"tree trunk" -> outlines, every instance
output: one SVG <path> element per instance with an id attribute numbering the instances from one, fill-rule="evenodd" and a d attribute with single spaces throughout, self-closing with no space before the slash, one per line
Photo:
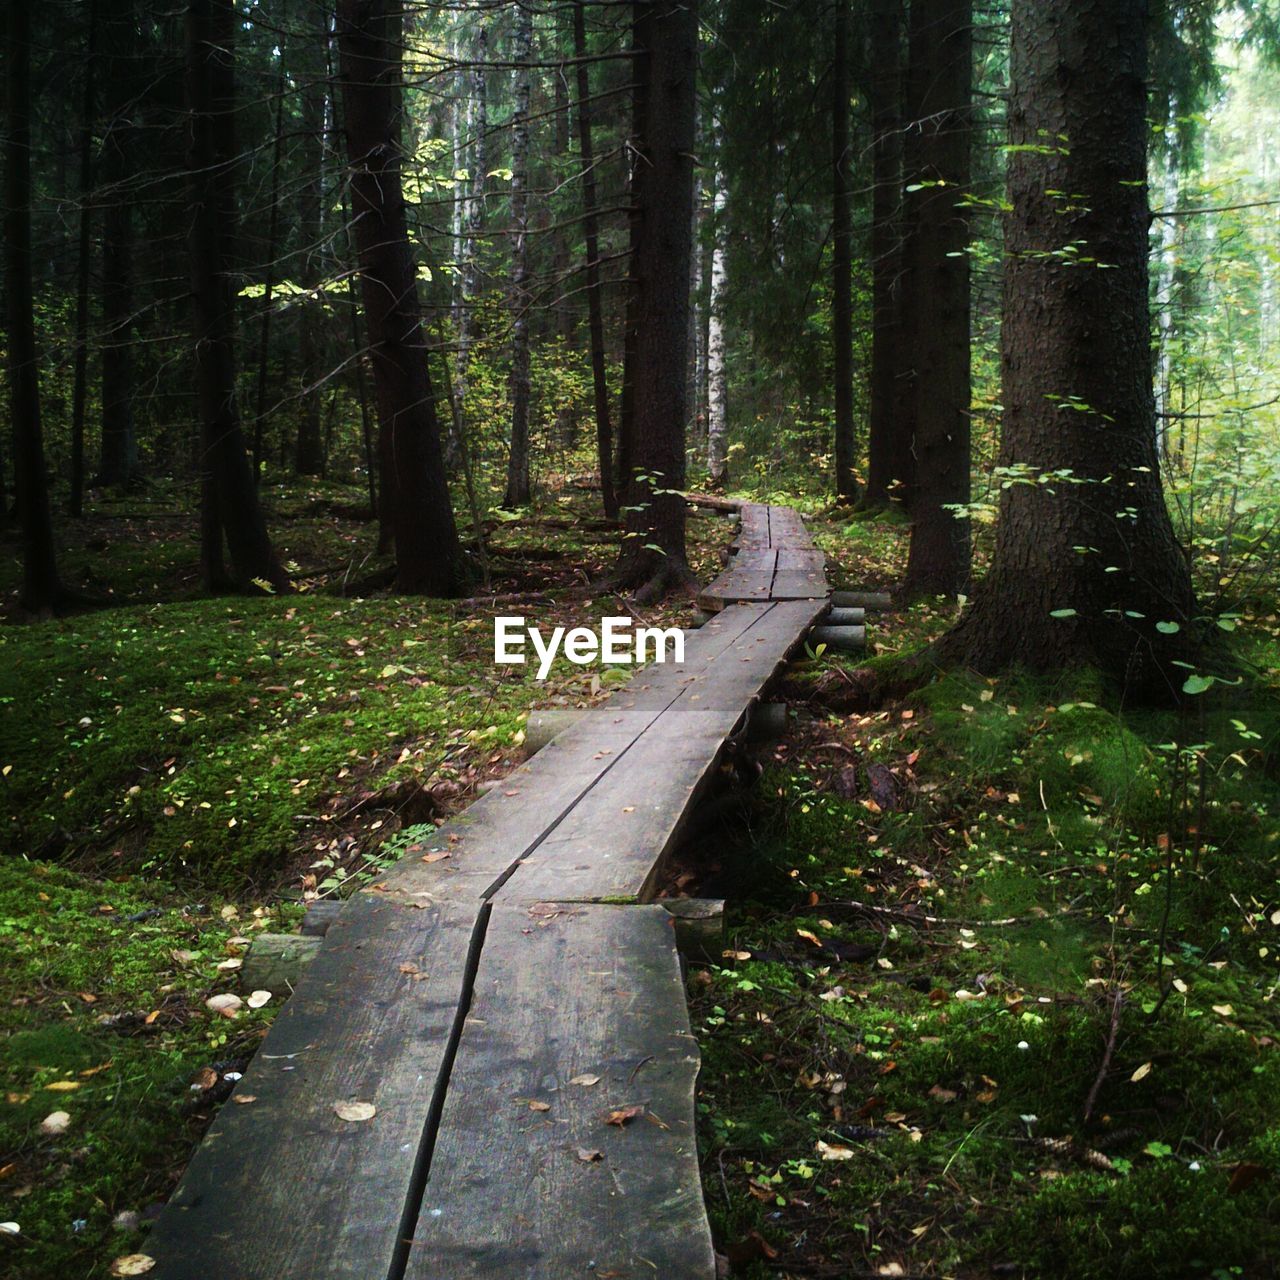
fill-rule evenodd
<path id="1" fill-rule="evenodd" d="M 583 222 L 586 262 L 586 279 L 597 454 L 604 512 L 610 520 L 618 516 L 618 501 L 614 485 L 614 466 L 599 263 L 599 236 L 597 192 L 592 132 L 589 67 L 586 57 L 585 0 L 577 0 L 573 14 L 578 103 L 578 123 L 583 181 L 584 218 Z"/>
<path id="2" fill-rule="evenodd" d="M 833 315 L 832 322 L 835 434 L 836 500 L 847 503 L 857 499 L 853 393 L 852 262 L 852 218 L 849 173 L 850 93 L 849 62 L 849 0 L 835 0 L 834 53 L 832 68 L 832 174 Z"/>
<path id="3" fill-rule="evenodd" d="M 231 270 L 231 246 L 235 228 L 234 39 L 241 16 L 230 0 L 189 0 L 186 18 L 186 73 L 189 120 L 188 185 L 188 249 L 193 304 L 196 387 L 201 430 L 203 571 L 209 589 L 221 588 L 221 537 L 225 537 L 234 585 L 244 590 L 252 586 L 289 590 L 289 579 L 275 557 L 258 500 L 251 464 L 246 452 L 236 395 L 235 336 L 235 285 Z"/>
<path id="4" fill-rule="evenodd" d="M 260 480 L 263 461 L 273 295 L 277 259 L 279 251 L 279 200 L 284 138 L 284 109 L 286 97 L 286 45 L 282 39 L 278 55 L 273 150 L 266 250 L 266 273 L 259 338 L 256 390 L 256 409 L 253 429 L 252 466 L 256 483 Z M 289 9 L 282 2 L 280 17 L 281 26 L 285 26 Z"/>
<path id="5" fill-rule="evenodd" d="M 313 24 L 300 43 L 298 70 L 301 80 L 301 131 L 300 146 L 302 181 L 299 190 L 298 223 L 302 241 L 299 273 L 301 285 L 313 290 L 324 280 L 323 239 L 323 198 L 326 48 L 328 15 L 325 6 L 313 5 L 307 7 Z M 324 374 L 322 334 L 324 308 L 314 296 L 300 299 L 298 315 L 302 391 L 295 462 L 296 473 L 303 476 L 324 476 L 326 468 L 326 452 L 321 425 L 320 385 Z"/>
<path id="6" fill-rule="evenodd" d="M 488 120 L 486 63 L 488 54 L 488 29 L 482 14 L 478 19 L 470 90 L 471 128 L 474 137 L 469 176 L 469 188 L 462 243 L 462 279 L 457 326 L 457 349 L 454 378 L 454 402 L 457 407 L 457 438 L 450 437 L 450 462 L 466 451 L 462 435 L 467 429 L 466 401 L 469 373 L 470 347 L 475 325 L 474 308 L 480 291 L 479 240 L 485 224 L 488 151 Z"/>
<path id="7" fill-rule="evenodd" d="M 44 458 L 34 317 L 31 220 L 31 92 L 30 73 L 32 5 L 16 3 L 9 5 L 8 26 L 7 110 L 8 128 L 5 144 L 5 281 L 9 383 L 9 413 L 12 420 L 16 497 L 21 519 L 23 570 L 20 605 L 32 613 L 54 612 L 64 600 L 57 568 Z"/>
<path id="8" fill-rule="evenodd" d="M 97 0 L 89 0 L 86 13 L 87 33 L 79 148 L 79 184 L 80 200 L 77 257 L 76 312 L 71 434 L 71 463 L 69 511 L 73 519 L 83 515 L 85 443 L 85 422 L 87 409 L 89 304 L 92 255 L 92 232 L 93 140 L 95 128 L 95 80 L 97 45 Z"/>
<path id="9" fill-rule="evenodd" d="M 903 0 L 873 0 L 870 13 L 870 101 L 872 136 L 872 222 L 870 238 L 873 319 L 871 336 L 870 403 L 867 480 L 862 503 L 872 508 L 886 507 L 894 490 L 901 457 L 900 426 L 894 413 L 897 375 L 900 362 L 900 285 L 899 218 L 902 196 L 902 153 L 901 130 Z"/>
<path id="10" fill-rule="evenodd" d="M 707 352 L 708 418 L 707 438 L 708 480 L 711 490 L 722 490 L 727 482 L 727 375 L 724 307 L 727 278 L 726 246 L 725 241 L 726 175 L 720 171 L 718 159 L 714 176 L 715 192 L 713 199 L 713 245 L 710 277 Z"/>
<path id="11" fill-rule="evenodd" d="M 400 58 L 403 45 L 403 10 L 400 0 L 340 0 L 338 24 L 355 237 L 360 252 L 363 296 L 380 426 L 380 456 L 384 459 L 382 500 L 395 531 L 398 589 L 405 593 L 450 596 L 464 589 L 466 574 L 445 475 L 420 308 L 415 263 L 409 240 L 402 192 L 398 136 L 401 96 Z"/>
<path id="12" fill-rule="evenodd" d="M 1196 660 L 1201 639 L 1187 560 L 1176 542 L 1161 489 L 1155 444 L 1147 252 L 1148 250 L 1145 0 L 1014 0 L 1009 125 L 1010 143 L 1002 353 L 1004 420 L 1000 465 L 1017 470 L 1003 494 L 994 563 L 971 608 L 937 647 L 943 661 L 968 662 L 987 672 L 1019 663 L 1039 672 L 1094 664 L 1138 694 L 1168 697 L 1186 677 L 1173 663 Z"/>
<path id="13" fill-rule="evenodd" d="M 915 487 L 911 544 L 903 591 L 905 595 L 955 595 L 968 587 L 971 557 L 969 522 L 949 508 L 970 502 L 970 283 L 967 216 L 961 205 L 970 184 L 972 44 L 972 0 L 914 0 L 927 8 L 925 38 L 926 91 L 919 105 L 920 190 L 907 197 L 915 202 L 917 314 L 923 319 L 912 342 L 916 368 Z"/>
<path id="14" fill-rule="evenodd" d="M 512 306 L 510 395 L 512 410 L 506 489 L 503 506 L 520 507 L 531 501 L 529 428 L 531 392 L 530 369 L 530 274 L 528 232 L 528 213 L 530 114 L 533 11 L 527 3 L 517 5 L 514 57 L 517 66 L 513 123 L 511 196 L 512 246 Z"/>
<path id="15" fill-rule="evenodd" d="M 670 586 L 687 586 L 692 580 L 685 547 L 685 466 L 688 324 L 693 186 L 693 159 L 698 28 L 696 0 L 637 0 L 633 9 L 636 46 L 648 55 L 640 57 L 636 81 L 643 105 L 637 165 L 644 169 L 633 267 L 635 306 L 632 415 L 637 476 L 620 559 L 621 582 L 642 587 L 646 597 Z"/>
<path id="16" fill-rule="evenodd" d="M 132 64 L 137 42 L 134 0 L 111 0 L 104 15 L 103 32 L 108 100 L 101 160 L 101 175 L 103 191 L 101 287 L 103 334 L 101 357 L 101 445 L 98 483 L 105 485 L 127 485 L 137 477 L 137 450 L 133 407 L 134 391 L 133 354 L 134 332 L 133 278 L 134 272 L 134 194 L 128 185 L 135 176 L 137 143 L 133 115 L 136 108 Z"/>

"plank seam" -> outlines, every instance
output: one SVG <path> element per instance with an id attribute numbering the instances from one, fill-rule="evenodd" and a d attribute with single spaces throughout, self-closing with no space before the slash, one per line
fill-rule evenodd
<path id="1" fill-rule="evenodd" d="M 467 1018 L 473 1001 L 475 984 L 493 904 L 486 900 L 481 904 L 469 942 L 460 995 L 445 1050 L 438 1069 L 413 1168 L 407 1184 L 399 1229 L 386 1280 L 403 1280 L 407 1270 L 417 1224 L 420 1216 L 451 1077 Z"/>

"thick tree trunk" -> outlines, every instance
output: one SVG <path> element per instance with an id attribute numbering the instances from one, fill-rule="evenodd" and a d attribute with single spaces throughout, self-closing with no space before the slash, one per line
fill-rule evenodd
<path id="1" fill-rule="evenodd" d="M 648 594 L 690 581 L 685 542 L 685 464 L 688 322 L 693 187 L 693 159 L 698 28 L 696 0 L 639 0 L 634 6 L 635 42 L 648 55 L 638 60 L 643 108 L 637 162 L 645 171 L 638 214 L 633 270 L 635 297 L 632 412 L 637 479 L 620 560 L 621 581 L 643 587 Z"/>
<path id="2" fill-rule="evenodd" d="M 908 196 L 915 204 L 917 314 L 923 319 L 912 342 L 916 369 L 915 458 L 915 493 L 910 551 L 903 591 L 907 596 L 927 594 L 955 595 L 967 588 L 971 558 L 968 518 L 959 519 L 951 508 L 970 502 L 970 283 L 967 216 L 960 203 L 966 197 L 970 180 L 972 44 L 972 0 L 914 0 L 928 8 L 925 33 L 927 89 L 919 105 L 919 190 Z"/>
<path id="3" fill-rule="evenodd" d="M 874 509 L 887 506 L 894 489 L 901 455 L 900 426 L 895 416 L 896 381 L 900 363 L 900 272 L 899 219 L 902 197 L 902 146 L 901 133 L 903 0 L 872 0 L 869 18 L 870 100 L 872 136 L 872 222 L 870 238 L 873 313 L 869 389 L 868 469 L 863 504 Z"/>
<path id="4" fill-rule="evenodd" d="M 852 258 L 852 218 L 849 171 L 850 89 L 849 66 L 849 0 L 835 0 L 834 33 L 834 52 L 832 68 L 832 223 L 833 305 L 832 328 L 835 417 L 834 436 L 836 500 L 852 503 L 857 497 L 853 388 Z"/>
<path id="5" fill-rule="evenodd" d="M 937 656 L 990 671 L 1017 663 L 1042 672 L 1094 664 L 1138 693 L 1167 697 L 1186 676 L 1171 663 L 1196 659 L 1200 637 L 1188 564 L 1175 539 L 1161 490 L 1155 444 L 1147 255 L 1148 251 L 1145 0 L 1014 0 L 1008 191 L 1002 354 L 1004 418 L 1001 466 L 1017 470 L 1003 494 L 994 563 L 971 608 L 938 646 Z"/>
<path id="6" fill-rule="evenodd" d="M 86 13 L 87 33 L 79 146 L 79 185 L 80 201 L 78 233 L 75 338 L 71 434 L 71 463 L 69 511 L 73 518 L 82 516 L 85 473 L 85 424 L 87 408 L 92 230 L 93 140 L 95 129 L 95 80 L 97 49 L 97 0 L 89 0 Z"/>
<path id="7" fill-rule="evenodd" d="M 400 63 L 404 26 L 401 0 L 340 0 L 338 21 L 355 236 L 361 259 L 362 288 L 379 419 L 384 482 L 381 497 L 395 531 L 398 589 L 407 593 L 447 596 L 456 594 L 465 586 L 466 574 L 445 475 L 417 286 L 416 267 L 409 240 L 402 192 L 398 135 L 401 94 Z"/>
<path id="8" fill-rule="evenodd" d="M 5 282 L 9 384 L 9 414 L 12 422 L 16 497 L 21 519 L 23 570 L 20 603 L 25 610 L 38 613 L 54 612 L 64 600 L 57 568 L 44 458 L 33 299 L 31 213 L 31 79 L 30 74 L 32 5 L 16 3 L 9 5 L 6 92 L 8 130 L 5 142 Z"/>
<path id="9" fill-rule="evenodd" d="M 708 412 L 707 441 L 708 483 L 713 490 L 723 489 L 727 482 L 727 373 L 724 310 L 727 279 L 727 267 L 725 239 L 726 177 L 718 168 L 714 175 L 715 191 L 713 202 L 713 241 L 708 312 L 707 366 Z"/>
<path id="10" fill-rule="evenodd" d="M 511 200 L 512 230 L 511 353 L 511 431 L 504 507 L 519 507 L 531 501 L 530 472 L 530 274 L 528 229 L 529 149 L 533 10 L 523 2 L 517 6 L 514 59 L 518 66 L 516 73 L 515 102 L 513 121 Z"/>
<path id="11" fill-rule="evenodd" d="M 597 193 L 592 131 L 589 67 L 586 57 L 585 0 L 577 0 L 573 15 L 578 103 L 578 123 L 584 206 L 583 228 L 586 260 L 586 282 L 597 455 L 604 513 L 612 520 L 618 516 L 618 501 L 614 484 L 614 465 L 599 262 L 599 235 Z"/>
<path id="12" fill-rule="evenodd" d="M 235 228 L 234 41 L 240 17 L 231 0 L 189 0 L 186 17 L 186 74 L 189 121 L 188 182 L 188 254 L 192 287 L 197 400 L 201 427 L 203 570 L 209 589 L 222 588 L 221 536 L 230 554 L 232 582 L 241 589 L 268 584 L 276 590 L 289 590 L 289 578 L 275 557 L 260 506 L 250 460 L 246 452 L 236 393 L 235 336 L 235 285 L 231 270 L 231 246 Z"/>
<path id="13" fill-rule="evenodd" d="M 133 406 L 135 388 L 133 365 L 134 323 L 133 281 L 134 271 L 134 194 L 127 187 L 134 175 L 136 142 L 133 114 L 136 108 L 132 64 L 136 43 L 134 0 L 110 0 L 104 15 L 103 38 L 106 55 L 107 115 L 101 154 L 101 175 L 103 191 L 101 286 L 103 337 L 101 353 L 101 445 L 98 483 L 105 485 L 127 485 L 136 478 L 138 461 Z"/>

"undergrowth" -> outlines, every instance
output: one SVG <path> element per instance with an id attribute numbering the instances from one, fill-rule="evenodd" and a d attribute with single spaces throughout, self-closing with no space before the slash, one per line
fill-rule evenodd
<path id="1" fill-rule="evenodd" d="M 1280 699 L 1265 677 L 1280 651 L 1266 624 L 1240 636 L 1263 674 L 1249 688 L 1218 690 L 1178 713 L 1128 709 L 1089 671 L 1045 679 L 947 674 L 885 707 L 839 711 L 843 665 L 824 653 L 788 678 L 793 728 L 772 754 L 748 822 L 717 855 L 733 871 L 728 934 L 720 962 L 692 973 L 690 992 L 704 1057 L 699 1102 L 708 1206 L 735 1274 L 1128 1277 L 1274 1276 L 1280 1253 L 1280 1074 L 1275 1038 L 1280 922 L 1276 885 L 1280 838 Z M 928 605 L 869 619 L 882 662 L 917 647 L 947 624 L 950 606 Z M 850 576 L 862 525 L 843 538 Z M 883 527 L 863 571 L 874 578 Z"/>

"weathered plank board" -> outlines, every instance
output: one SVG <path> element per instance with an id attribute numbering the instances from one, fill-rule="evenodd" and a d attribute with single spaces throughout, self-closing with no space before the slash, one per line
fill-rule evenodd
<path id="1" fill-rule="evenodd" d="M 541 845 L 526 855 L 519 873 L 506 884 L 500 900 L 642 900 L 650 896 L 652 884 L 695 798 L 711 776 L 734 716 L 710 708 L 666 713 L 660 732 L 643 736 L 628 752 L 625 766 L 612 785 L 598 787 L 589 792 Z"/>
<path id="2" fill-rule="evenodd" d="M 354 897 L 328 931 L 323 949 L 284 1008 L 228 1104 L 223 1107 L 146 1245 L 156 1280 L 378 1280 L 390 1274 L 422 1140 L 463 991 L 469 945 L 480 903 L 454 903 L 417 909 L 367 893 Z M 341 1120 L 332 1108 L 348 1100 L 373 1103 L 377 1115 L 363 1124 Z"/>
<path id="3" fill-rule="evenodd" d="M 694 1127 L 694 1090 L 699 1058 L 688 1020 L 671 919 L 661 907 L 572 906 L 553 916 L 498 906 L 493 913 L 414 1232 L 405 1280 L 550 1280 L 607 1275 L 634 1280 L 713 1280 L 716 1266 L 701 1196 Z M 643 1105 L 643 1113 L 622 1125 L 606 1123 L 610 1110 Z"/>
<path id="4" fill-rule="evenodd" d="M 731 603 L 749 601 L 766 601 L 770 599 L 774 572 L 738 571 L 732 568 L 699 593 L 698 602 L 701 607 L 712 611 L 722 609 Z"/>
<path id="5" fill-rule="evenodd" d="M 807 599 L 823 598 L 824 602 L 828 594 L 827 581 L 824 572 L 809 572 L 798 570 L 779 570 L 774 576 L 770 591 L 770 598 L 776 600 Z"/>
<path id="6" fill-rule="evenodd" d="M 380 878 L 379 885 L 390 895 L 411 902 L 430 902 L 458 896 L 483 897 L 494 882 L 504 877 L 527 849 L 536 845 L 621 758 L 680 690 L 674 689 L 665 703 L 645 709 L 599 710 L 587 722 L 574 725 L 506 777 L 502 783 L 434 833 Z"/>

